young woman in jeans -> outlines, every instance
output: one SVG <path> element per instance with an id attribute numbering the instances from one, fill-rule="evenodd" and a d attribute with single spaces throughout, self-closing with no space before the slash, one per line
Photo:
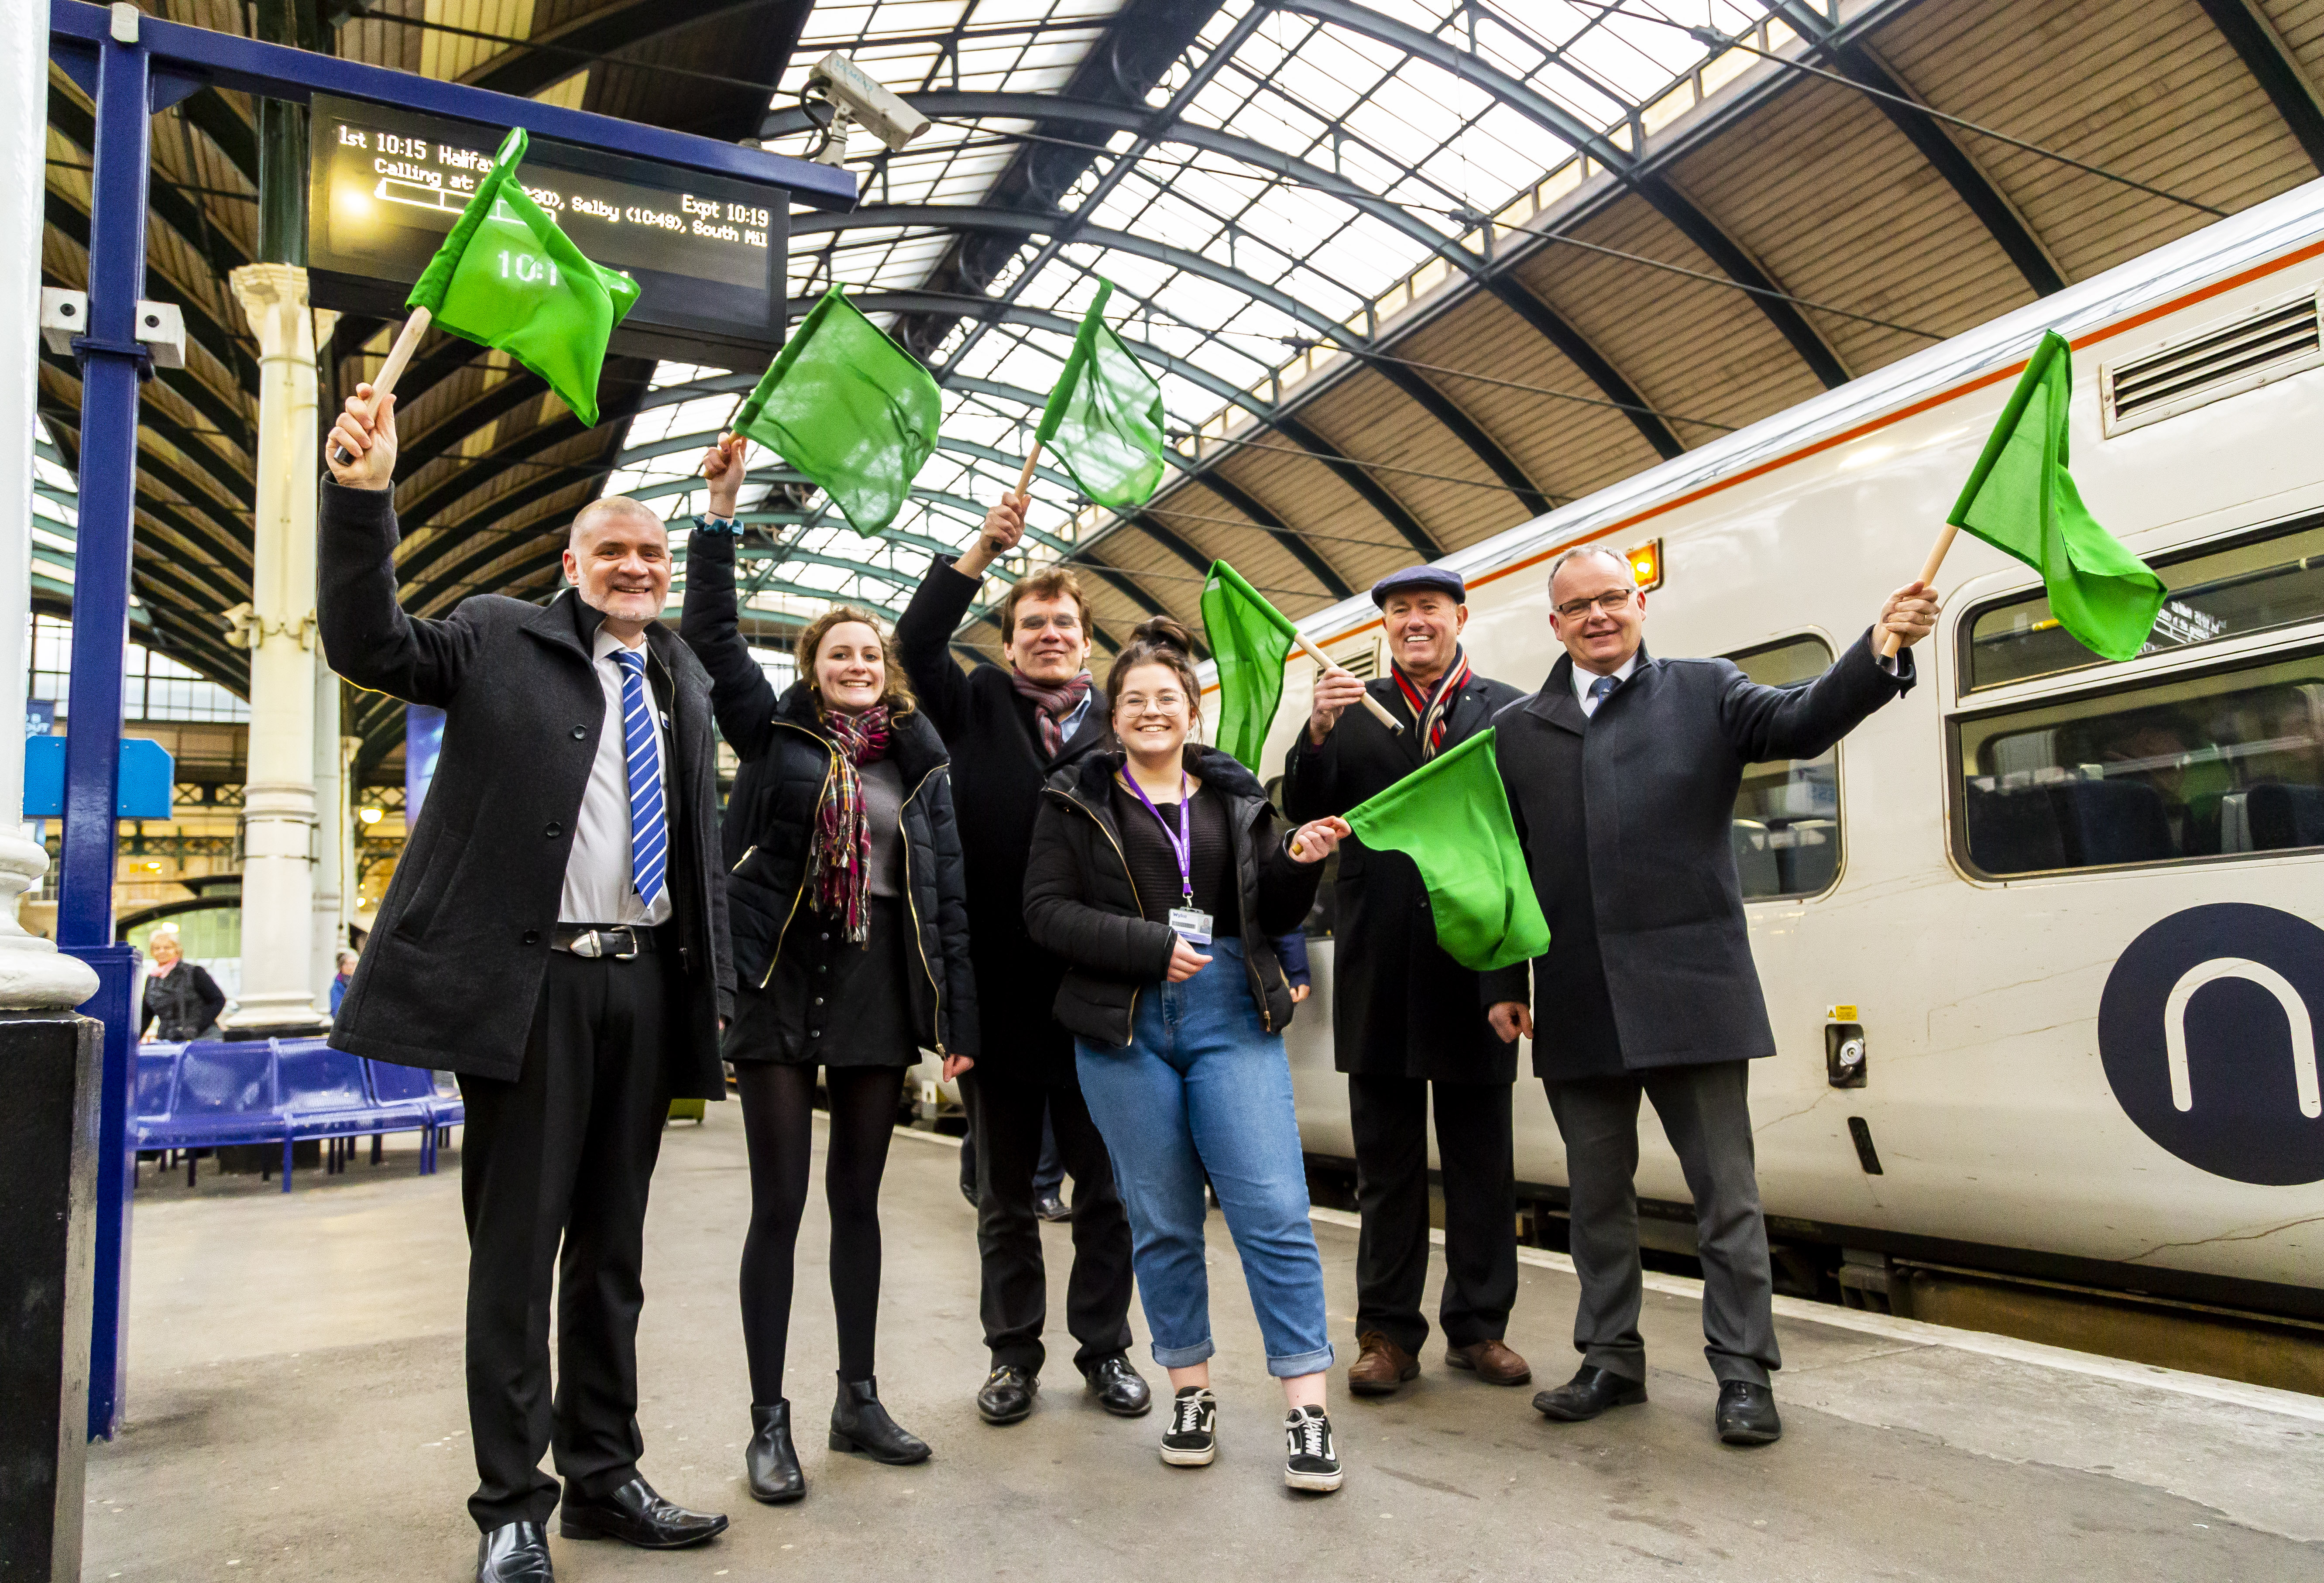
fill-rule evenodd
<path id="1" fill-rule="evenodd" d="M 1349 829 L 1340 819 L 1318 820 L 1286 839 L 1254 776 L 1226 754 L 1188 741 L 1201 697 L 1185 629 L 1166 616 L 1143 623 L 1107 679 L 1108 713 L 1121 749 L 1091 754 L 1050 779 L 1035 828 L 1025 890 L 1031 938 L 1069 962 L 1056 1014 L 1076 1036 L 1077 1072 L 1093 1117 L 1104 1136 L 1132 1227 L 1134 1265 L 1157 1362 L 1167 1368 L 1176 1396 L 1160 1452 L 1170 1466 L 1207 1466 L 1216 1454 L 1204 1236 L 1206 1172 L 1240 1252 L 1268 1359 L 1286 1393 L 1286 1483 L 1297 1489 L 1335 1491 L 1343 1477 L 1323 1400 L 1333 1353 L 1282 1031 L 1295 999 L 1269 937 L 1296 930 L 1313 903 L 1323 861 Z"/>

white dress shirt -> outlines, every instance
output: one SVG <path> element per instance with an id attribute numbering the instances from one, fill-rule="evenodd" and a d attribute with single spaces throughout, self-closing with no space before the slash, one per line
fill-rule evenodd
<path id="1" fill-rule="evenodd" d="M 1591 686 L 1600 678 L 1598 675 L 1585 669 L 1577 664 L 1572 668 L 1572 684 L 1578 702 L 1585 715 L 1594 715 L 1595 710 L 1603 700 L 1602 696 L 1592 696 L 1590 692 Z M 1628 681 L 1636 669 L 1638 662 L 1638 654 L 1636 650 L 1612 675 L 1618 686 Z"/>
<path id="2" fill-rule="evenodd" d="M 560 897 L 559 922 L 568 924 L 659 925 L 670 918 L 676 854 L 671 851 L 660 895 L 649 908 L 635 890 L 632 864 L 631 806 L 623 722 L 622 667 L 610 657 L 626 646 L 643 651 L 642 634 L 635 646 L 627 645 L 607 627 L 600 625 L 593 647 L 593 660 L 604 698 L 605 713 L 593 766 L 577 815 Z M 665 821 L 675 790 L 669 779 L 666 722 L 647 679 L 648 708 L 655 722 L 654 744 L 661 777 Z"/>

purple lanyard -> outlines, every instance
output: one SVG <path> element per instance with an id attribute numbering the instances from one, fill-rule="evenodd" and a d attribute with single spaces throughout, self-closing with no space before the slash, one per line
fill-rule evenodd
<path id="1" fill-rule="evenodd" d="M 1174 833 L 1151 799 L 1131 775 L 1125 772 L 1122 778 L 1141 803 L 1153 814 L 1171 845 L 1182 879 L 1182 890 L 1185 905 L 1191 909 L 1193 901 L 1191 883 L 1191 830 L 1188 808 L 1187 778 L 1182 767 L 1181 780 L 1181 797 L 1178 806 L 1178 829 Z"/>

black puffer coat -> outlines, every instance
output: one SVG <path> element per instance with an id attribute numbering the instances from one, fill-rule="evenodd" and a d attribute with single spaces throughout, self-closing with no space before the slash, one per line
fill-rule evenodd
<path id="1" fill-rule="evenodd" d="M 1075 1035 L 1118 1048 L 1130 1044 L 1138 993 L 1165 980 L 1176 936 L 1167 925 L 1143 917 L 1112 809 L 1111 783 L 1126 760 L 1119 749 L 1093 752 L 1051 777 L 1035 824 L 1025 884 L 1025 916 L 1031 939 L 1068 963 L 1054 1005 L 1057 1021 Z M 1294 1001 L 1271 938 L 1297 929 L 1313 905 L 1323 865 L 1294 861 L 1285 849 L 1285 835 L 1257 779 L 1238 760 L 1212 748 L 1189 744 L 1185 767 L 1204 782 L 1200 793 L 1225 797 L 1240 902 L 1240 937 L 1250 989 L 1265 1028 L 1278 1035 L 1291 1021 Z"/>
<path id="2" fill-rule="evenodd" d="M 807 684 L 797 683 L 779 698 L 739 635 L 733 587 L 731 537 L 696 532 L 689 549 L 688 583 L 680 631 L 713 678 L 712 702 L 721 733 L 742 760 L 723 821 L 727 911 L 737 983 L 754 989 L 768 986 L 798 911 L 808 905 L 805 889 L 816 811 L 836 752 Z M 917 944 L 918 971 L 908 973 L 915 1033 L 922 1046 L 941 1054 L 974 1056 L 978 1049 L 975 988 L 971 969 L 962 851 L 945 745 L 926 716 L 915 710 L 892 722 L 890 753 L 903 776 L 904 898 Z M 804 1007 L 797 1017 L 778 1018 L 778 1027 L 796 1026 L 805 1039 Z"/>

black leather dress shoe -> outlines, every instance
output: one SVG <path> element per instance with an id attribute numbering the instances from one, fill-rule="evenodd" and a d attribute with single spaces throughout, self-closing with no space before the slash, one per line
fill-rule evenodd
<path id="1" fill-rule="evenodd" d="M 995 1367 L 977 1395 L 976 1407 L 981 1418 L 989 1424 L 1004 1425 L 1019 1422 L 1030 1415 L 1038 1386 L 1038 1376 L 1014 1366 Z"/>
<path id="2" fill-rule="evenodd" d="M 1047 1223 L 1060 1223 L 1070 1222 L 1074 1212 L 1060 1196 L 1053 1194 L 1037 1201 L 1034 1211 L 1038 1219 Z"/>
<path id="3" fill-rule="evenodd" d="M 931 1454 L 929 1446 L 897 1425 L 878 1398 L 875 1378 L 851 1382 L 842 1378 L 833 1411 L 827 1444 L 832 1450 L 861 1453 L 885 1464 L 906 1466 L 926 1461 Z"/>
<path id="4" fill-rule="evenodd" d="M 690 1512 L 661 1498 L 641 1477 L 634 1477 L 603 1499 L 590 1501 L 576 1486 L 567 1481 L 560 1511 L 559 1534 L 568 1540 L 617 1539 L 642 1549 L 676 1549 L 700 1543 L 724 1532 L 729 1523 L 726 1515 Z"/>
<path id="5" fill-rule="evenodd" d="M 477 1583 L 553 1583 L 554 1577 L 545 1529 L 540 1523 L 517 1521 L 484 1532 L 480 1540 L 475 1576 Z"/>
<path id="6" fill-rule="evenodd" d="M 1125 1418 L 1143 1417 L 1150 1411 L 1152 1401 L 1149 1386 L 1120 1354 L 1100 1359 L 1084 1371 L 1087 1389 L 1108 1413 Z"/>
<path id="7" fill-rule="evenodd" d="M 753 1432 L 745 1452 L 747 1485 L 752 1497 L 765 1504 L 785 1504 L 801 1499 L 807 1488 L 792 1440 L 788 1399 L 770 1404 L 753 1404 L 751 1410 Z"/>
<path id="8" fill-rule="evenodd" d="M 1532 1405 L 1547 1418 L 1561 1422 L 1590 1421 L 1611 1407 L 1642 1404 L 1648 1399 L 1644 1384 L 1586 1364 L 1566 1385 L 1535 1395 Z"/>
<path id="9" fill-rule="evenodd" d="M 1715 1415 L 1716 1429 L 1722 1442 L 1734 1445 L 1763 1445 L 1778 1440 L 1783 1431 L 1770 1385 L 1732 1380 L 1722 1382 Z"/>

